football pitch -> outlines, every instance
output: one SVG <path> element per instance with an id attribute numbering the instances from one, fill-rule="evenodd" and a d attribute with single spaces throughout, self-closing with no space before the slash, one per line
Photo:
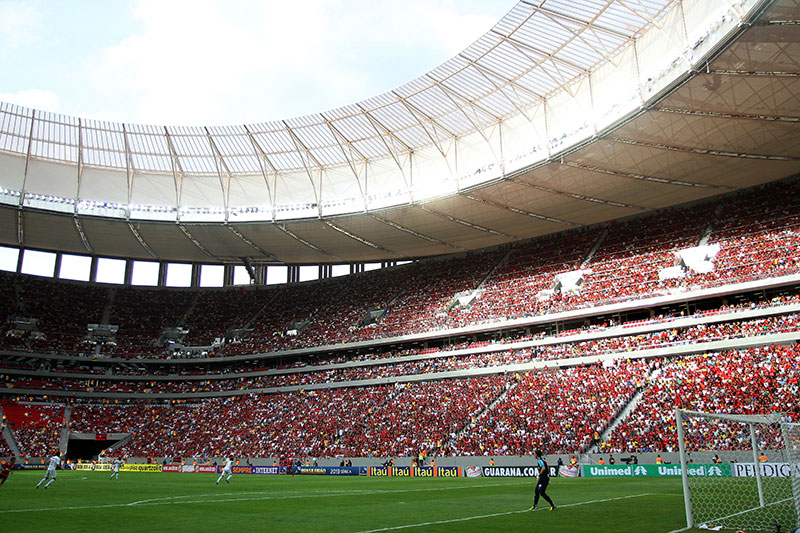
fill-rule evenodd
<path id="1" fill-rule="evenodd" d="M 34 489 L 43 471 L 17 471 L 0 490 L 0 522 L 4 531 L 32 533 L 38 531 L 196 531 L 367 532 L 394 531 L 437 532 L 441 531 L 610 532 L 665 533 L 685 527 L 680 479 L 629 478 L 625 479 L 552 479 L 548 492 L 558 507 L 552 512 L 543 500 L 539 510 L 531 511 L 534 480 L 519 478 L 405 478 L 235 475 L 229 484 L 215 485 L 216 475 L 122 472 L 118 480 L 109 480 L 109 472 L 59 471 L 57 481 L 48 489 Z"/>

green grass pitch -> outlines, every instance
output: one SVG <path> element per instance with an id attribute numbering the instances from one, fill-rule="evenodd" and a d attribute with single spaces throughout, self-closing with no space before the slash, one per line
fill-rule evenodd
<path id="1" fill-rule="evenodd" d="M 108 472 L 59 471 L 57 480 L 48 490 L 34 488 L 43 471 L 14 472 L 0 491 L 0 521 L 3 531 L 32 533 L 38 531 L 233 531 L 330 532 L 404 531 L 427 532 L 517 531 L 534 532 L 669 532 L 685 526 L 680 479 L 552 479 L 548 492 L 559 507 L 551 512 L 542 500 L 538 511 L 530 511 L 534 480 L 517 478 L 375 478 L 367 477 L 235 475 L 230 484 L 215 485 L 216 475 L 120 472 L 119 480 L 110 480 Z"/>

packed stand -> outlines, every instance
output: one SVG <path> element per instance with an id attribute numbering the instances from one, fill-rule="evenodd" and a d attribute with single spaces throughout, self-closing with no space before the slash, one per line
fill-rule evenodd
<path id="1" fill-rule="evenodd" d="M 480 419 L 472 420 L 468 428 L 455 439 L 452 447 L 454 455 L 532 455 L 536 449 L 546 449 L 550 453 L 563 453 L 580 451 L 589 446 L 619 413 L 643 384 L 650 371 L 649 361 L 615 362 L 615 367 L 595 365 L 565 369 L 534 371 L 516 375 L 516 386 L 511 387 L 506 396 Z"/>
<path id="2" fill-rule="evenodd" d="M 113 357 L 148 357 L 164 353 L 165 345 L 157 343 L 164 329 L 181 325 L 193 302 L 199 293 L 195 291 L 125 287 L 127 288 L 117 288 L 110 311 L 109 323 L 119 326 L 115 339 L 115 344 L 104 345 L 101 349 L 101 354 Z M 142 312 L 142 302 L 146 302 L 148 312 Z"/>
<path id="3" fill-rule="evenodd" d="M 51 455 L 58 449 L 61 432 L 64 426 L 64 408 L 60 406 L 25 403 L 19 403 L 15 401 L 2 400 L 3 411 L 9 427 L 22 455 L 30 457 L 43 457 Z"/>
<path id="4" fill-rule="evenodd" d="M 790 346 L 768 345 L 749 349 L 691 356 L 668 361 L 647 386 L 641 399 L 629 416 L 617 426 L 607 440 L 601 444 L 601 452 L 639 451 L 678 451 L 674 412 L 676 408 L 718 413 L 755 414 L 785 412 L 795 422 L 800 421 L 800 405 L 797 400 L 800 395 L 800 344 Z M 702 436 L 709 449 L 739 449 L 750 445 L 749 441 L 744 442 L 741 435 L 725 431 L 724 427 L 718 425 L 716 432 Z M 700 440 L 698 436 L 689 436 L 695 442 Z"/>
<path id="5" fill-rule="evenodd" d="M 458 351 L 431 351 L 414 360 L 403 360 L 408 354 L 382 358 L 356 366 L 337 364 L 338 358 L 323 359 L 317 362 L 335 367 L 303 366 L 293 373 L 271 370 L 267 375 L 247 375 L 247 371 L 260 372 L 262 368 L 229 366 L 218 369 L 215 373 L 204 374 L 200 371 L 186 372 L 172 380 L 120 379 L 120 375 L 100 375 L 91 378 L 63 376 L 35 377 L 6 373 L 3 379 L 7 388 L 50 390 L 77 390 L 102 393 L 187 394 L 261 389 L 292 386 L 315 385 L 334 382 L 350 382 L 400 376 L 419 375 L 539 361 L 561 360 L 606 354 L 619 354 L 628 358 L 636 351 L 779 333 L 800 331 L 800 316 L 796 312 L 748 320 L 730 321 L 677 328 L 671 328 L 635 335 L 621 335 L 589 340 L 571 340 L 567 337 L 543 337 L 539 340 L 546 344 L 495 351 L 488 343 L 478 343 L 487 351 L 475 353 L 462 353 Z M 585 333 L 592 330 L 572 330 L 572 334 Z M 468 343 L 456 348 L 475 348 Z M 145 378 L 155 374 L 139 374 L 134 375 Z M 626 328 L 618 328 L 621 334 Z"/>

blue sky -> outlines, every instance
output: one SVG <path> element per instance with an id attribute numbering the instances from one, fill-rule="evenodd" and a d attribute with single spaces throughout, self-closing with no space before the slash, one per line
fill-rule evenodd
<path id="1" fill-rule="evenodd" d="M 276 120 L 330 109 L 378 94 L 411 80 L 448 59 L 484 34 L 515 4 L 515 0 L 410 0 L 396 3 L 383 0 L 306 0 L 301 2 L 240 0 L 216 1 L 192 0 L 61 0 L 0 1 L 0 100 L 75 116 L 120 122 L 175 125 L 221 125 Z"/>

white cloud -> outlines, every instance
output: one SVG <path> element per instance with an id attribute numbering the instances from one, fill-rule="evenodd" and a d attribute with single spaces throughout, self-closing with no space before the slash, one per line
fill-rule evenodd
<path id="1" fill-rule="evenodd" d="M 410 1 L 405 3 L 352 0 L 308 0 L 304 2 L 268 2 L 245 0 L 225 2 L 140 0 L 133 4 L 130 15 L 140 23 L 138 30 L 86 60 L 84 74 L 89 89 L 94 94 L 92 115 L 110 120 L 159 124 L 224 124 L 276 120 L 345 105 L 385 91 L 425 73 L 474 41 L 500 18 L 497 13 L 483 16 L 462 13 L 463 4 L 446 0 Z"/>
<path id="2" fill-rule="evenodd" d="M 18 91 L 14 93 L 0 93 L 0 101 L 11 103 L 30 108 L 58 112 L 59 108 L 59 99 L 58 95 L 50 91 L 38 89 L 27 89 Z"/>
<path id="3" fill-rule="evenodd" d="M 0 6 L 0 59 L 8 56 L 21 46 L 36 42 L 39 38 L 39 29 L 42 19 L 40 12 L 32 5 L 26 2 L 1 1 Z"/>

